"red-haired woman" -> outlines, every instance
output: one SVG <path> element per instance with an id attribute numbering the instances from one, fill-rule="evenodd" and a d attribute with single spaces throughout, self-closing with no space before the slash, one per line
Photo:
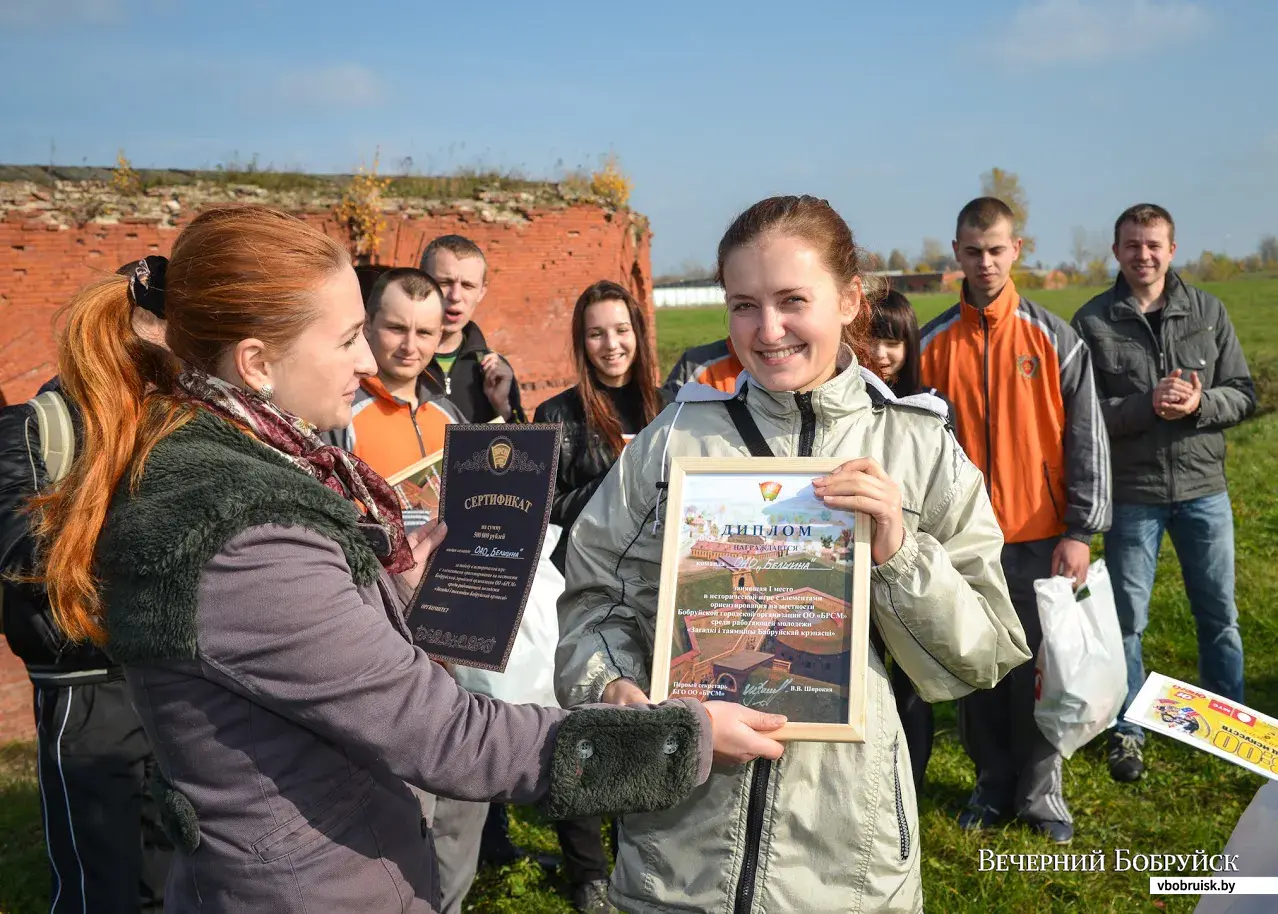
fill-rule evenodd
<path id="1" fill-rule="evenodd" d="M 103 645 L 121 665 L 155 755 L 162 816 L 177 848 L 164 899 L 167 911 L 302 911 L 434 912 L 438 903 L 433 843 L 410 785 L 456 799 L 543 802 L 552 818 L 600 814 L 611 808 L 668 806 L 706 780 L 712 757 L 734 761 L 780 754 L 780 744 L 752 730 L 776 727 L 772 717 L 676 702 L 630 714 L 621 728 L 612 710 L 574 712 L 502 703 L 469 694 L 414 644 L 403 615 L 404 594 L 421 578 L 423 560 L 443 536 L 439 525 L 406 537 L 393 491 L 366 464 L 319 439 L 316 433 L 347 425 L 358 383 L 377 369 L 362 332 L 365 314 L 356 275 L 344 246 L 292 216 L 259 207 L 232 207 L 203 212 L 176 239 L 170 260 L 87 288 L 71 302 L 58 356 L 64 388 L 83 409 L 84 442 L 63 484 L 38 501 L 44 579 L 56 619 L 67 636 Z M 162 296 L 170 353 L 143 341 L 129 325 L 133 308 L 152 306 Z"/>
<path id="2" fill-rule="evenodd" d="M 536 410 L 535 421 L 564 424 L 552 521 L 564 528 L 551 560 L 563 572 L 569 530 L 619 455 L 624 445 L 655 418 L 665 401 L 656 385 L 651 343 L 645 313 L 628 290 L 613 281 L 599 281 L 587 288 L 577 299 L 572 318 L 572 344 L 578 383 L 545 402 Z"/>

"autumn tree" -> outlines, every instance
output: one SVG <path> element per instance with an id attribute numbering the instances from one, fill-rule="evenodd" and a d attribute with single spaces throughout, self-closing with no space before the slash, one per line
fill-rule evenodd
<path id="1" fill-rule="evenodd" d="M 1258 254 L 1263 265 L 1267 267 L 1271 266 L 1278 265 L 1278 237 L 1271 235 L 1265 235 L 1260 241 L 1258 248 Z"/>
<path id="2" fill-rule="evenodd" d="M 941 241 L 935 238 L 924 238 L 920 260 L 920 264 L 925 264 L 929 270 L 939 272 L 951 268 L 953 264 L 952 254 Z"/>
<path id="3" fill-rule="evenodd" d="M 893 248 L 890 253 L 887 262 L 887 268 L 891 270 L 909 271 L 910 267 L 910 263 L 906 255 L 901 250 Z"/>
<path id="4" fill-rule="evenodd" d="M 981 176 L 981 192 L 983 196 L 995 197 L 1003 202 L 1012 210 L 1014 235 L 1023 238 L 1022 256 L 1033 253 L 1035 249 L 1035 239 L 1024 232 L 1029 216 L 1029 206 L 1027 196 L 1016 173 L 995 167 Z"/>

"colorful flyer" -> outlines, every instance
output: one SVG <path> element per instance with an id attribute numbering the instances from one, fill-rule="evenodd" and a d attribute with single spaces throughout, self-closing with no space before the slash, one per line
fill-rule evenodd
<path id="1" fill-rule="evenodd" d="M 1126 720 L 1213 754 L 1266 777 L 1278 780 L 1278 720 L 1200 688 L 1155 672 L 1151 673 L 1125 715 Z"/>
<path id="2" fill-rule="evenodd" d="M 863 738 L 869 615 L 868 519 L 856 514 L 827 508 L 814 494 L 811 480 L 839 464 L 809 458 L 675 458 L 671 471 L 652 675 L 652 700 L 674 697 L 730 701 L 787 715 L 790 721 L 776 736 L 784 740 L 857 741 Z"/>

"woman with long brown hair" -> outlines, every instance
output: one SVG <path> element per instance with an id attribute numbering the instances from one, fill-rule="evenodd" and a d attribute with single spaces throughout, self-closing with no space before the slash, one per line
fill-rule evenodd
<path id="1" fill-rule="evenodd" d="M 423 560 L 444 535 L 441 525 L 405 535 L 396 498 L 387 484 L 360 460 L 321 441 L 315 432 L 345 426 L 359 381 L 376 370 L 362 331 L 365 316 L 358 281 L 343 245 L 293 217 L 260 207 L 229 207 L 201 213 L 177 237 L 170 260 L 151 258 L 130 277 L 107 278 L 73 298 L 58 348 L 65 390 L 83 408 L 84 443 L 63 485 L 36 501 L 45 578 L 58 625 L 74 640 L 93 639 L 120 663 L 156 757 L 156 783 L 166 828 L 177 847 L 165 897 L 168 911 L 436 911 L 438 902 L 433 843 L 411 786 L 460 799 L 542 802 L 552 817 L 595 815 L 612 808 L 657 808 L 676 802 L 707 777 L 712 757 L 734 762 L 780 754 L 780 744 L 754 731 L 779 723 L 723 706 L 702 710 L 677 701 L 629 715 L 623 737 L 610 710 L 574 712 L 504 704 L 466 693 L 414 643 L 403 614 L 405 594 L 420 580 Z M 169 353 L 144 341 L 130 327 L 131 312 L 163 298 Z"/>
<path id="2" fill-rule="evenodd" d="M 569 530 L 627 443 L 654 419 L 665 402 L 657 386 L 654 355 L 645 313 L 631 293 L 618 283 L 604 280 L 592 284 L 577 298 L 572 319 L 572 346 L 578 384 L 543 403 L 535 412 L 535 422 L 562 423 L 564 428 L 552 518 L 564 531 L 552 555 L 552 561 L 563 572 Z"/>

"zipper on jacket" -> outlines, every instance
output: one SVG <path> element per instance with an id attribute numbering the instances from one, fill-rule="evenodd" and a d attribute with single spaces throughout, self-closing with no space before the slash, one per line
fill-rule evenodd
<path id="1" fill-rule="evenodd" d="M 1157 355 L 1158 367 L 1157 376 L 1154 380 L 1155 387 L 1161 379 L 1167 375 L 1167 355 L 1162 336 L 1166 329 L 1166 312 L 1167 304 L 1163 304 L 1163 319 L 1160 325 L 1160 333 L 1155 334 L 1144 312 L 1138 312 L 1140 316 L 1140 322 L 1146 329 L 1153 341 Z M 1166 468 L 1166 479 L 1170 500 L 1174 501 L 1174 483 L 1173 474 L 1171 469 L 1174 463 L 1174 443 L 1168 430 L 1164 428 L 1159 431 L 1159 435 L 1163 440 L 1163 447 L 1167 453 Z"/>
<path id="2" fill-rule="evenodd" d="M 733 914 L 748 914 L 753 903 L 766 800 L 773 766 L 771 760 L 759 759 L 754 762 L 747 808 L 746 835 L 740 878 L 738 883 Z M 816 432 L 816 418 L 812 403 L 812 394 L 808 393 L 795 393 L 795 402 L 800 414 L 800 425 L 797 457 L 811 456 Z"/>
<path id="3" fill-rule="evenodd" d="M 905 808 L 901 783 L 899 757 L 899 736 L 894 740 L 893 749 L 893 769 L 895 800 L 895 809 L 898 827 L 900 860 L 904 861 L 908 860 L 911 840 L 908 819 Z"/>
<path id="4" fill-rule="evenodd" d="M 424 445 L 424 441 L 416 417 L 417 410 L 421 405 L 420 401 L 417 408 L 410 406 L 410 420 L 413 426 L 419 446 L 419 450 L 422 457 L 428 456 Z"/>
<path id="5" fill-rule="evenodd" d="M 811 456 L 816 432 L 816 418 L 812 403 L 812 393 L 795 393 L 795 402 L 800 414 L 800 430 L 797 456 Z"/>
<path id="6" fill-rule="evenodd" d="M 980 316 L 983 334 L 983 385 L 985 432 L 986 454 L 986 467 L 985 476 L 987 492 L 992 498 L 992 476 L 993 462 L 992 439 L 992 428 L 990 412 L 989 349 L 989 326 L 986 314 L 982 311 Z"/>

